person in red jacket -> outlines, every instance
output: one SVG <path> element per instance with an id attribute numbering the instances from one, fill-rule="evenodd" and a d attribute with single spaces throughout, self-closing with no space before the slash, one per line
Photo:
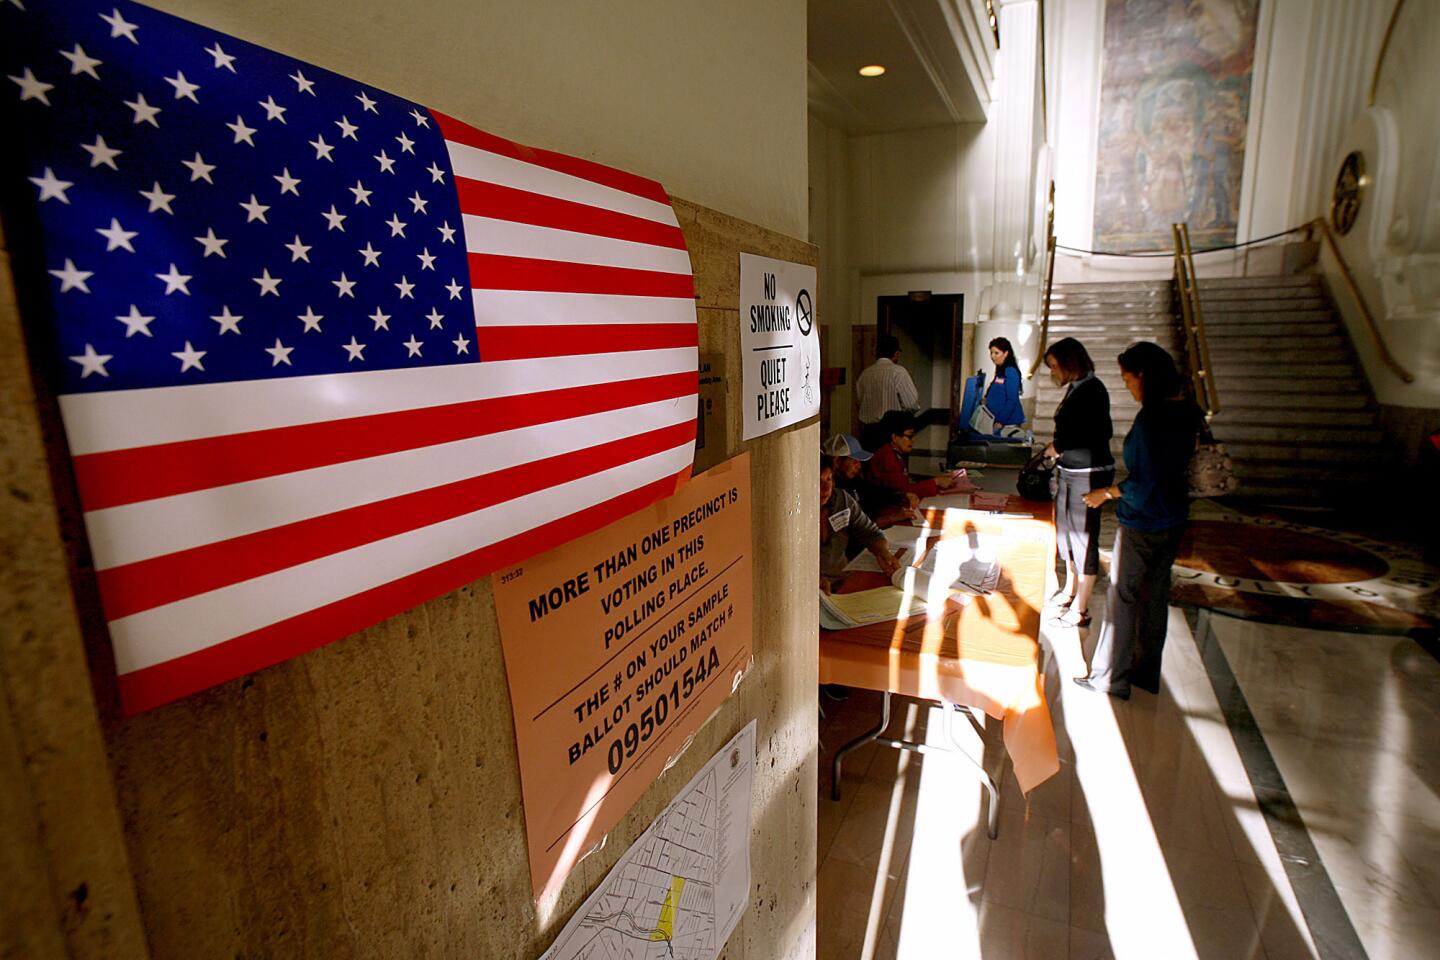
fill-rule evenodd
<path id="1" fill-rule="evenodd" d="M 946 475 L 921 481 L 912 481 L 906 467 L 906 461 L 912 449 L 916 432 L 916 421 L 911 415 L 902 411 L 895 411 L 886 414 L 882 421 L 883 435 L 889 437 L 889 442 L 878 446 L 866 466 L 867 476 L 871 484 L 890 490 L 899 495 L 912 494 L 921 499 L 936 496 L 938 492 L 950 489 L 956 482 L 952 476 Z"/>

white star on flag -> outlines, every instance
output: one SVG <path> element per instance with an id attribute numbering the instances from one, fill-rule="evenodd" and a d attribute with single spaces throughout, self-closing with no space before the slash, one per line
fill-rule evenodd
<path id="1" fill-rule="evenodd" d="M 335 146 L 327 144 L 322 135 L 317 135 L 316 139 L 308 142 L 310 145 L 316 149 L 316 159 L 323 159 L 333 163 L 334 161 L 331 154 Z"/>
<path id="2" fill-rule="evenodd" d="M 195 93 L 200 87 L 186 79 L 182 71 L 178 71 L 174 78 L 167 77 L 163 79 L 174 88 L 176 100 L 183 99 L 188 99 L 193 102 L 198 103 Z"/>
<path id="3" fill-rule="evenodd" d="M 455 228 L 450 227 L 447 220 L 442 223 L 442 225 L 437 228 L 441 235 L 443 242 L 454 243 Z"/>
<path id="4" fill-rule="evenodd" d="M 279 183 L 281 196 L 288 193 L 299 197 L 298 185 L 303 181 L 291 176 L 288 167 L 282 168 L 282 173 L 272 177 Z"/>
<path id="5" fill-rule="evenodd" d="M 417 190 L 409 200 L 414 208 L 412 212 L 424 214 L 429 201 L 423 200 Z"/>
<path id="6" fill-rule="evenodd" d="M 296 316 L 304 325 L 303 332 L 321 332 L 321 327 L 320 323 L 323 319 L 323 315 L 316 314 L 311 307 L 307 306 L 306 313 Z"/>
<path id="7" fill-rule="evenodd" d="M 105 237 L 107 241 L 106 251 L 110 252 L 120 248 L 132 253 L 135 252 L 130 240 L 138 235 L 138 231 L 128 231 L 124 229 L 117 219 L 112 217 L 109 228 L 96 228 L 96 232 Z"/>
<path id="8" fill-rule="evenodd" d="M 66 191 L 75 184 L 70 181 L 60 180 L 50 167 L 46 167 L 41 177 L 33 177 L 27 178 L 40 189 L 38 201 L 42 202 L 52 199 L 57 199 L 66 204 L 70 203 Z"/>
<path id="9" fill-rule="evenodd" d="M 130 108 L 134 113 L 133 124 L 147 123 L 154 127 L 158 128 L 158 122 L 156 118 L 163 109 L 151 105 L 146 101 L 143 93 L 137 93 L 135 101 L 124 101 L 124 105 Z"/>
<path id="10" fill-rule="evenodd" d="M 423 346 L 423 342 L 416 339 L 413 333 L 407 342 L 403 344 L 409 351 L 407 357 L 416 357 L 421 355 L 421 351 Z"/>
<path id="11" fill-rule="evenodd" d="M 230 240 L 216 237 L 213 227 L 207 229 L 206 236 L 199 236 L 192 238 L 204 247 L 203 257 L 208 257 L 213 254 L 223 258 L 227 258 L 223 248 Z"/>
<path id="12" fill-rule="evenodd" d="M 342 298 L 349 297 L 353 299 L 353 291 L 356 281 L 349 280 L 343 270 L 339 278 L 331 281 L 337 288 L 337 297 Z"/>
<path id="13" fill-rule="evenodd" d="M 292 257 L 292 263 L 303 260 L 308 263 L 309 261 L 308 253 L 312 246 L 304 244 L 297 233 L 292 242 L 284 246 L 291 251 Z"/>
<path id="14" fill-rule="evenodd" d="M 399 292 L 399 299 L 413 299 L 412 291 L 415 285 L 409 282 L 403 274 L 401 280 L 394 284 Z"/>
<path id="15" fill-rule="evenodd" d="M 388 323 L 390 315 L 383 313 L 379 307 L 368 317 L 373 321 L 375 330 L 385 329 L 388 330 Z"/>
<path id="16" fill-rule="evenodd" d="M 468 347 L 469 343 L 468 339 L 461 333 L 452 343 L 456 346 L 457 354 L 468 354 Z"/>
<path id="17" fill-rule="evenodd" d="M 181 373 L 193 369 L 204 370 L 202 359 L 208 351 L 196 350 L 187 339 L 182 350 L 170 354 L 181 361 Z"/>
<path id="18" fill-rule="evenodd" d="M 362 204 L 370 206 L 369 198 L 373 192 L 365 188 L 362 181 L 357 179 L 355 186 L 348 188 L 354 196 L 354 201 L 357 205 Z"/>
<path id="19" fill-rule="evenodd" d="M 342 138 L 347 138 L 358 141 L 356 134 L 358 126 L 350 123 L 347 116 L 342 116 L 339 121 L 335 121 L 336 125 L 341 129 Z"/>
<path id="20" fill-rule="evenodd" d="M 209 317 L 219 325 L 218 334 L 233 333 L 239 335 L 241 332 L 239 326 L 240 321 L 243 320 L 243 316 L 233 314 L 227 304 L 222 309 L 222 313 Z"/>
<path id="21" fill-rule="evenodd" d="M 177 291 L 189 296 L 188 284 L 193 275 L 180 274 L 175 264 L 172 261 L 167 272 L 155 275 L 156 278 L 162 280 L 166 286 L 165 292 L 167 296 Z"/>
<path id="22" fill-rule="evenodd" d="M 378 162 L 381 172 L 394 173 L 394 160 L 388 157 L 387 153 L 383 149 L 373 158 Z"/>
<path id="23" fill-rule="evenodd" d="M 173 215 L 173 211 L 170 206 L 170 201 L 174 200 L 176 195 L 165 193 L 157 180 L 150 191 L 139 191 L 140 195 L 146 198 L 149 202 L 148 212 L 153 213 L 160 210 Z"/>
<path id="24" fill-rule="evenodd" d="M 46 106 L 50 105 L 47 94 L 48 91 L 54 88 L 53 84 L 46 83 L 35 77 L 30 68 L 26 67 L 21 76 L 9 76 L 10 80 L 19 85 L 21 91 L 20 96 L 20 101 L 37 100 Z"/>
<path id="25" fill-rule="evenodd" d="M 288 108 L 281 106 L 274 101 L 273 96 L 269 96 L 263 101 L 258 101 L 258 103 L 266 112 L 266 120 L 279 120 L 282 124 L 286 123 L 284 118 L 284 114 Z"/>
<path id="26" fill-rule="evenodd" d="M 381 252 L 374 249 L 371 243 L 367 242 L 366 246 L 358 251 L 365 260 L 365 266 L 379 266 L 379 259 Z"/>
<path id="27" fill-rule="evenodd" d="M 108 376 L 105 366 L 114 356 L 106 354 L 98 354 L 92 345 L 87 343 L 83 354 L 78 356 L 72 356 L 68 358 L 82 366 L 81 378 L 86 378 L 92 373 L 97 373 L 103 376 Z"/>
<path id="28" fill-rule="evenodd" d="M 237 144 L 243 142 L 254 148 L 253 134 L 257 132 L 257 128 L 249 127 L 245 122 L 242 115 L 237 115 L 235 123 L 227 123 L 226 126 L 234 132 L 234 143 Z"/>
<path id="29" fill-rule="evenodd" d="M 407 153 L 414 154 L 414 141 L 409 138 L 403 132 L 395 138 L 399 143 L 403 152 Z"/>
<path id="30" fill-rule="evenodd" d="M 214 182 L 210 174 L 216 169 L 216 165 L 206 163 L 200 153 L 197 151 L 193 160 L 181 161 L 183 165 L 190 169 L 192 183 L 202 179 L 213 186 Z"/>
<path id="31" fill-rule="evenodd" d="M 449 293 L 451 299 L 456 300 L 461 299 L 463 287 L 457 283 L 453 277 L 450 282 L 445 288 Z"/>
<path id="32" fill-rule="evenodd" d="M 224 52 L 217 41 L 212 47 L 205 48 L 205 52 L 210 54 L 214 59 L 214 69 L 228 69 L 232 74 L 236 72 L 233 63 L 237 58 Z"/>
<path id="33" fill-rule="evenodd" d="M 265 351 L 272 356 L 272 366 L 277 366 L 282 363 L 288 365 L 292 365 L 291 360 L 288 358 L 295 348 L 285 346 L 277 336 L 274 346 L 265 348 Z"/>
<path id="34" fill-rule="evenodd" d="M 77 43 L 72 51 L 68 52 L 61 50 L 60 54 L 72 63 L 71 75 L 77 75 L 84 72 L 95 79 L 100 79 L 95 68 L 104 62 L 87 54 L 81 45 Z"/>
<path id="35" fill-rule="evenodd" d="M 100 18 L 111 26 L 111 38 L 127 37 L 132 43 L 139 44 L 134 32 L 139 28 L 136 24 L 127 22 L 120 13 L 117 6 L 110 15 L 99 14 Z"/>
<path id="36" fill-rule="evenodd" d="M 269 273 L 268 268 L 262 269 L 262 277 L 251 278 L 260 288 L 259 296 L 263 296 L 269 294 L 279 296 L 279 286 L 283 278 L 272 277 Z"/>
<path id="37" fill-rule="evenodd" d="M 363 92 L 357 94 L 357 99 L 361 102 L 363 110 L 379 114 L 376 106 L 376 101 L 372 100 Z"/>
<path id="38" fill-rule="evenodd" d="M 106 143 L 103 136 L 97 135 L 94 144 L 81 144 L 82 149 L 89 153 L 91 157 L 90 167 L 94 168 L 103 165 L 118 171 L 114 158 L 122 154 L 121 150 L 112 148 Z"/>
<path id="39" fill-rule="evenodd" d="M 328 226 L 327 230 L 339 230 L 344 233 L 344 228 L 343 224 L 347 216 L 338 212 L 334 204 L 332 204 L 329 211 L 321 214 L 328 221 Z"/>
<path id="40" fill-rule="evenodd" d="M 363 352 L 367 345 L 359 343 L 353 333 L 348 344 L 341 344 L 348 354 L 348 361 L 360 360 L 364 361 Z"/>
<path id="41" fill-rule="evenodd" d="M 425 315 L 430 322 L 430 329 L 443 328 L 443 314 L 440 314 L 434 307 Z"/>
<path id="42" fill-rule="evenodd" d="M 410 114 L 416 121 L 417 125 L 428 128 L 429 125 L 428 118 L 415 109 L 411 109 Z"/>
<path id="43" fill-rule="evenodd" d="M 254 193 L 252 193 L 248 202 L 242 202 L 238 205 L 247 211 L 247 223 L 257 220 L 264 223 L 269 223 L 265 215 L 271 206 L 259 203 Z"/>
<path id="44" fill-rule="evenodd" d="M 429 254 L 428 248 L 422 248 L 422 252 L 416 255 L 421 262 L 422 269 L 434 271 L 433 263 L 437 258 L 433 255 Z"/>
<path id="45" fill-rule="evenodd" d="M 86 271 L 78 269 L 71 259 L 67 258 L 62 268 L 47 271 L 60 280 L 61 284 L 60 292 L 65 293 L 75 288 L 85 293 L 90 293 L 87 282 L 89 278 L 93 275 L 93 271 Z"/>
<path id="46" fill-rule="evenodd" d="M 127 326 L 125 335 L 127 339 L 137 333 L 149 337 L 153 336 L 149 328 L 149 324 L 154 321 L 155 317 L 140 314 L 139 309 L 135 304 L 131 304 L 128 314 L 118 315 L 114 318 Z"/>
<path id="47" fill-rule="evenodd" d="M 302 71 L 297 70 L 296 72 L 288 77 L 297 83 L 297 92 L 303 92 L 315 97 L 314 88 L 314 82 L 309 80 L 304 76 Z"/>
<path id="48" fill-rule="evenodd" d="M 437 183 L 443 183 L 445 172 L 432 161 L 427 170 L 432 177 L 432 182 Z"/>
<path id="49" fill-rule="evenodd" d="M 404 232 L 407 225 L 405 222 L 399 220 L 398 213 L 395 213 L 390 220 L 384 222 L 391 228 L 391 234 L 392 238 L 396 236 L 404 237 Z"/>

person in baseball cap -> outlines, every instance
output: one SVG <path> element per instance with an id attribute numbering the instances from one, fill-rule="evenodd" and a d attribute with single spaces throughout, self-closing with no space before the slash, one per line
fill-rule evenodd
<path id="1" fill-rule="evenodd" d="M 869 460 L 872 454 L 863 449 L 859 440 L 851 435 L 842 433 L 833 436 L 822 445 L 822 452 L 830 456 L 848 458 L 861 463 Z"/>

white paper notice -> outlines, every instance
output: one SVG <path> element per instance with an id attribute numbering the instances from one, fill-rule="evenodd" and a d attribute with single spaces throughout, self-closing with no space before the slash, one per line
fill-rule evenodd
<path id="1" fill-rule="evenodd" d="M 820 349 L 816 312 L 817 272 L 815 267 L 740 253 L 740 325 L 743 371 L 744 440 L 749 440 L 788 425 L 818 415 L 820 399 Z"/>
<path id="2" fill-rule="evenodd" d="M 707 763 L 622 857 L 593 894 L 578 908 L 542 960 L 714 960 L 724 946 L 747 904 L 750 879 L 751 796 L 756 755 L 756 721 L 752 721 Z"/>

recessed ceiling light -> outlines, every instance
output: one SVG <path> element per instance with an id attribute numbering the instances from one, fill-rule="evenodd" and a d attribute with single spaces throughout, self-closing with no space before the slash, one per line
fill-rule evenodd
<path id="1" fill-rule="evenodd" d="M 886 66 L 875 64 L 860 67 L 858 71 L 861 76 L 866 77 L 878 77 L 882 75 L 886 72 Z"/>

